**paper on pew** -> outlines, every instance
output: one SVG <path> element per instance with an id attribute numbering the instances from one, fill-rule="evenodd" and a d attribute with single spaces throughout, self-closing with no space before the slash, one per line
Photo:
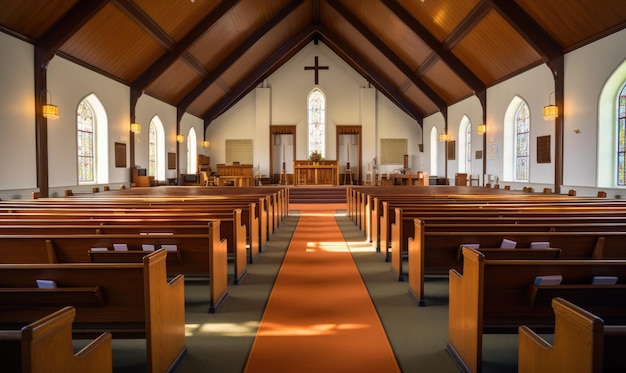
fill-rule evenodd
<path id="1" fill-rule="evenodd" d="M 115 244 L 114 242 L 113 247 L 115 251 L 127 251 L 128 249 L 128 248 L 127 244 L 123 243 L 121 243 Z"/>
<path id="2" fill-rule="evenodd" d="M 154 251 L 155 249 L 155 245 L 153 244 L 142 244 L 142 250 L 145 251 Z"/>
<path id="3" fill-rule="evenodd" d="M 562 281 L 562 275 L 549 275 L 545 276 L 537 276 L 535 279 L 534 284 L 537 285 L 560 285 Z"/>
<path id="4" fill-rule="evenodd" d="M 480 245 L 479 243 L 465 243 L 460 245 L 460 248 L 465 247 L 476 249 L 479 249 Z"/>
<path id="5" fill-rule="evenodd" d="M 51 280 L 49 280 L 37 279 L 36 281 L 38 288 L 49 289 L 57 288 L 57 285 L 55 281 Z"/>
<path id="6" fill-rule="evenodd" d="M 104 247 L 93 247 L 92 246 L 91 251 L 99 251 L 97 252 L 104 251 L 108 251 L 108 248 Z"/>
<path id="7" fill-rule="evenodd" d="M 500 247 L 501 248 L 505 248 L 509 249 L 516 248 L 517 242 L 512 240 L 507 239 L 503 239 L 501 244 Z"/>
<path id="8" fill-rule="evenodd" d="M 597 285 L 612 285 L 617 283 L 618 277 L 616 276 L 593 276 L 592 280 L 592 284 Z"/>
<path id="9" fill-rule="evenodd" d="M 162 248 L 166 249 L 168 251 L 177 251 L 177 245 L 175 244 L 162 244 L 161 247 Z"/>
<path id="10" fill-rule="evenodd" d="M 531 242 L 530 244 L 530 248 L 533 249 L 533 248 L 542 249 L 549 248 L 550 246 L 550 242 Z"/>

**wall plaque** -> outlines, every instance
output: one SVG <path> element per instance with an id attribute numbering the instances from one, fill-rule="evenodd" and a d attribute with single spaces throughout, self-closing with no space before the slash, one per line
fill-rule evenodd
<path id="1" fill-rule="evenodd" d="M 380 139 L 380 165 L 404 165 L 404 155 L 408 153 L 408 139 Z"/>

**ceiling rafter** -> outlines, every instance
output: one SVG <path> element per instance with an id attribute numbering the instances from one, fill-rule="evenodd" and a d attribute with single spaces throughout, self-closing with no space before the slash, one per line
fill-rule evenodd
<path id="1" fill-rule="evenodd" d="M 265 62 L 255 69 L 227 96 L 207 111 L 203 116 L 205 123 L 205 129 L 216 118 L 231 107 L 255 87 L 262 82 L 262 80 L 280 67 L 294 54 L 308 44 L 316 30 L 315 26 L 309 25 L 302 30 L 288 41 L 284 43 L 265 60 Z"/>
<path id="2" fill-rule="evenodd" d="M 515 28 L 518 33 L 540 54 L 546 63 L 550 64 L 552 61 L 560 59 L 563 55 L 563 47 L 557 42 L 535 21 L 518 5 L 514 1 L 490 0 L 482 0 L 488 2 L 511 26 Z"/>
<path id="3" fill-rule="evenodd" d="M 168 50 L 172 50 L 176 44 L 175 40 L 151 18 L 134 2 L 130 0 L 112 0 L 113 2 L 125 15 L 134 20 L 135 23 L 145 31 L 151 35 L 155 41 L 159 43 Z"/>
<path id="4" fill-rule="evenodd" d="M 433 50 L 433 52 L 441 58 L 475 93 L 486 89 L 485 83 L 464 64 L 450 51 L 443 46 L 425 27 L 412 17 L 413 16 L 394 0 L 381 0 L 382 3 L 394 13 L 396 17 L 404 23 Z"/>
<path id="5" fill-rule="evenodd" d="M 486 16 L 491 9 L 489 5 L 484 2 L 480 2 L 477 6 L 472 9 L 469 13 L 448 36 L 444 41 L 443 45 L 447 50 L 451 50 Z"/>
<path id="6" fill-rule="evenodd" d="M 376 73 L 375 69 L 371 66 L 355 51 L 337 35 L 325 26 L 319 25 L 318 30 L 323 37 L 323 41 L 337 54 L 345 61 L 352 66 L 356 65 L 365 72 L 367 77 L 379 90 L 383 92 L 406 113 L 418 122 L 421 127 L 423 120 L 423 116 L 412 104 L 405 99 L 397 88 L 391 86 L 385 78 Z"/>
<path id="7" fill-rule="evenodd" d="M 402 72 L 406 75 L 408 80 L 414 84 L 441 110 L 448 106 L 445 100 L 440 96 L 410 68 L 407 64 L 372 31 L 368 29 L 365 25 L 352 14 L 342 4 L 335 0 L 327 0 L 326 2 L 332 7 L 349 23 L 356 29 L 385 56 Z"/>
<path id="8" fill-rule="evenodd" d="M 225 0 L 218 5 L 209 15 L 204 18 L 185 35 L 171 50 L 171 51 L 160 58 L 143 72 L 131 85 L 132 90 L 142 91 L 155 80 L 166 70 L 180 57 L 187 54 L 188 49 L 214 24 L 223 16 L 229 12 L 232 8 L 240 2 L 240 0 Z M 192 62 L 186 58 L 185 61 L 189 64 L 200 63 L 194 58 Z M 202 71 L 195 67 L 194 70 L 198 71 Z M 204 77 L 206 78 L 209 75 L 205 73 Z"/>
<path id="9" fill-rule="evenodd" d="M 251 47 L 261 38 L 281 21 L 290 14 L 302 4 L 304 0 L 297 0 L 290 2 L 279 11 L 267 22 L 258 29 L 243 42 L 212 71 L 210 75 L 199 83 L 184 97 L 179 102 L 177 106 L 184 111 L 199 96 L 223 73 L 234 63 Z"/>
<path id="10" fill-rule="evenodd" d="M 50 58 L 55 54 L 62 45 L 74 35 L 77 31 L 100 11 L 111 0 L 95 0 L 87 2 L 79 2 L 60 18 L 37 40 L 37 46 L 51 53 Z"/>

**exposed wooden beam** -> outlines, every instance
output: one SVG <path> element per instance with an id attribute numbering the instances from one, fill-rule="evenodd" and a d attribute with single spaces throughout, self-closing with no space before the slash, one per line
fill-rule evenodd
<path id="1" fill-rule="evenodd" d="M 160 58 L 142 73 L 131 85 L 135 89 L 142 91 L 155 80 L 179 58 L 214 24 L 223 16 L 229 12 L 240 0 L 225 0 L 220 3 L 209 15 L 204 18 L 185 35 L 171 50 L 171 51 Z M 188 65 L 191 62 L 187 60 Z"/>
<path id="2" fill-rule="evenodd" d="M 394 0 L 381 0 L 381 2 L 395 14 L 397 18 L 401 20 L 406 25 L 432 49 L 434 53 L 439 56 L 475 93 L 485 89 L 485 83 L 454 55 L 451 51 L 447 49 L 422 25 L 412 17 L 413 16 Z"/>
<path id="3" fill-rule="evenodd" d="M 485 3 L 481 2 L 475 7 L 469 13 L 454 30 L 450 33 L 446 39 L 443 44 L 445 49 L 450 50 L 454 48 L 458 43 L 461 40 L 487 15 L 491 8 Z"/>
<path id="4" fill-rule="evenodd" d="M 159 43 L 168 50 L 173 50 L 177 42 L 151 18 L 134 2 L 130 0 L 112 0 L 115 5 L 128 17 L 132 19 L 138 26 L 148 33 Z"/>
<path id="5" fill-rule="evenodd" d="M 237 85 L 230 94 L 221 100 L 211 108 L 202 116 L 207 126 L 212 122 L 220 115 L 235 104 L 255 87 L 262 82 L 262 80 L 276 70 L 298 51 L 310 42 L 311 38 L 315 31 L 315 27 L 309 25 L 275 51 L 267 58 L 265 62 L 251 72 L 244 81 Z"/>
<path id="6" fill-rule="evenodd" d="M 444 99 L 439 96 L 430 86 L 419 77 L 415 73 L 401 58 L 378 37 L 375 33 L 370 30 L 342 4 L 335 0 L 327 0 L 327 3 L 332 7 L 355 28 L 387 58 L 393 64 L 402 72 L 406 75 L 409 80 L 416 86 L 442 111 L 447 105 Z"/>
<path id="7" fill-rule="evenodd" d="M 560 59 L 563 55 L 562 47 L 527 13 L 518 5 L 514 1 L 504 0 L 483 0 L 490 4 L 524 39 L 541 55 L 545 62 L 549 64 L 551 61 Z"/>
<path id="8" fill-rule="evenodd" d="M 354 67 L 356 65 L 362 70 L 366 72 L 366 76 L 376 87 L 388 97 L 400 108 L 417 121 L 420 126 L 423 124 L 423 115 L 408 101 L 403 97 L 401 92 L 396 88 L 391 86 L 385 78 L 379 75 L 373 67 L 363 58 L 338 36 L 325 26 L 319 25 L 318 29 L 323 38 L 323 41 L 337 54 L 349 64 Z"/>
<path id="9" fill-rule="evenodd" d="M 267 22 L 259 28 L 242 43 L 213 70 L 210 75 L 195 86 L 177 105 L 180 109 L 184 112 L 195 99 L 200 95 L 223 73 L 233 64 L 251 47 L 262 37 L 286 17 L 290 14 L 302 4 L 304 0 L 296 0 L 290 2 L 278 12 Z"/>

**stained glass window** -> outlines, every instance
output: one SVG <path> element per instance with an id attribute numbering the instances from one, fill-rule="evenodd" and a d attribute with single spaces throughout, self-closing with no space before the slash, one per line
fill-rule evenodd
<path id="1" fill-rule="evenodd" d="M 466 165 L 465 172 L 469 175 L 471 175 L 472 171 L 472 153 L 471 130 L 472 126 L 469 122 L 466 127 L 466 141 L 465 145 L 466 157 Z"/>
<path id="2" fill-rule="evenodd" d="M 77 143 L 78 169 L 79 183 L 91 183 L 95 182 L 95 131 L 94 114 L 93 110 L 85 100 L 81 100 L 77 110 Z"/>
<path id="3" fill-rule="evenodd" d="M 515 179 L 519 181 L 528 181 L 529 175 L 529 141 L 530 121 L 528 107 L 525 101 L 519 108 L 515 116 L 515 175 Z"/>
<path id="4" fill-rule="evenodd" d="M 625 173 L 625 156 L 626 152 L 625 148 L 626 130 L 626 83 L 622 88 L 619 95 L 618 102 L 617 125 L 617 173 L 618 171 L 617 180 L 617 185 L 626 186 Z"/>
<path id="5" fill-rule="evenodd" d="M 315 89 L 310 94 L 308 98 L 308 154 L 310 154 L 316 150 L 322 154 L 322 158 L 325 158 L 325 97 L 319 89 Z"/>
<path id="6" fill-rule="evenodd" d="M 154 124 L 151 122 L 149 126 L 149 160 L 148 175 L 156 178 L 157 156 L 157 132 Z"/>

